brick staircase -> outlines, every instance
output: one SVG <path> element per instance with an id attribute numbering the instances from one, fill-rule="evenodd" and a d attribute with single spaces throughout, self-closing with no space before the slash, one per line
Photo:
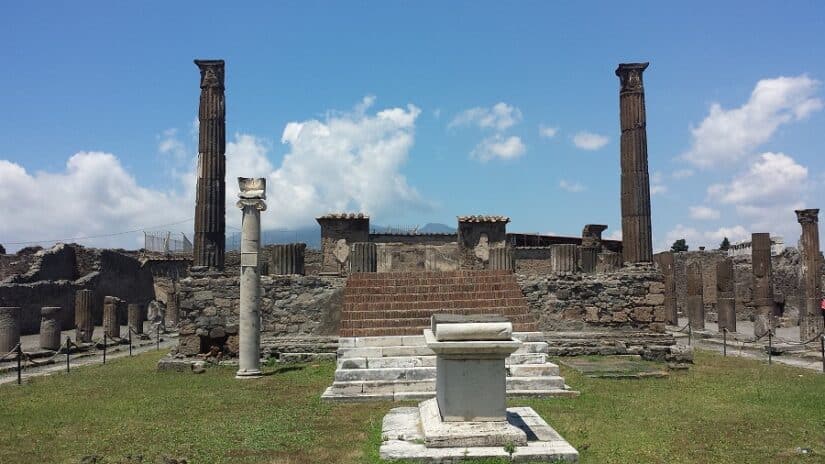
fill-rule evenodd
<path id="1" fill-rule="evenodd" d="M 345 290 L 334 382 L 321 397 L 328 400 L 415 400 L 431 398 L 435 393 L 435 354 L 426 346 L 422 332 L 429 327 L 431 315 L 435 313 L 470 314 L 499 314 L 507 317 L 514 325 L 514 338 L 522 340 L 522 347 L 506 359 L 508 396 L 576 396 L 578 392 L 570 390 L 559 375 L 558 366 L 546 360 L 548 346 L 542 333 L 538 331 L 513 273 L 506 271 L 455 271 L 451 272 L 384 273 L 355 274 L 349 278 Z"/>
<path id="2" fill-rule="evenodd" d="M 349 277 L 344 293 L 344 302 L 339 333 L 341 337 L 359 337 L 397 335 L 421 335 L 424 328 L 429 328 L 430 317 L 435 313 L 468 314 L 496 314 L 507 317 L 511 321 L 515 332 L 529 332 L 537 330 L 535 321 L 528 311 L 528 305 L 513 273 L 508 271 L 474 271 L 466 270 L 447 272 L 357 273 Z"/>

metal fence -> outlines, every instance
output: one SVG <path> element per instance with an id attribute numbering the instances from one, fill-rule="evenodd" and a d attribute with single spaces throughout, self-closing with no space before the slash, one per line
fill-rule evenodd
<path id="1" fill-rule="evenodd" d="M 159 231 L 157 232 L 144 232 L 144 248 L 148 251 L 166 253 L 192 253 L 193 246 L 190 240 L 182 233 L 174 233 L 167 231 Z"/>

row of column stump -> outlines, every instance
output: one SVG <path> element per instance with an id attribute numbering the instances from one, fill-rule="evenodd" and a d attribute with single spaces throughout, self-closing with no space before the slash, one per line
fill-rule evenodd
<path id="1" fill-rule="evenodd" d="M 146 319 L 143 305 L 132 303 L 128 304 L 125 300 L 112 296 L 105 296 L 103 303 L 103 329 L 108 338 L 121 338 L 121 328 L 118 316 L 126 308 L 128 324 L 135 334 L 143 334 L 143 323 Z M 95 293 L 91 290 L 77 290 L 75 301 L 75 340 L 79 343 L 91 343 L 94 328 L 93 309 L 96 304 Z M 55 306 L 41 307 L 41 320 L 39 336 L 40 349 L 57 351 L 62 347 L 61 326 L 63 308 Z M 0 307 L 0 355 L 10 352 L 20 343 L 21 331 L 21 307 Z M 167 327 L 176 327 L 179 321 L 177 294 L 170 295 L 164 321 Z"/>

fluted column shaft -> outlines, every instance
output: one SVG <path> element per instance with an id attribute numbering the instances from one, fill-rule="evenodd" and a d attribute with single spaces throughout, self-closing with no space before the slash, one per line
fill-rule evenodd
<path id="1" fill-rule="evenodd" d="M 194 246 L 194 266 L 202 266 L 214 269 L 224 269 L 225 239 L 225 105 L 224 60 L 194 60 L 201 73 L 201 91 L 199 109 L 199 145 L 196 202 Z"/>
<path id="2" fill-rule="evenodd" d="M 772 330 L 775 326 L 774 321 L 774 310 L 775 306 L 772 283 L 771 248 L 770 234 L 766 233 L 752 233 L 752 240 L 753 304 L 755 308 L 754 335 L 758 337 L 763 336 L 768 330 Z"/>
<path id="3" fill-rule="evenodd" d="M 818 217 L 819 209 L 796 210 L 797 219 L 802 228 L 802 237 L 801 241 L 803 252 L 802 260 L 803 266 L 803 278 L 805 293 L 805 300 L 803 312 L 800 318 L 800 339 L 804 341 L 812 338 L 825 329 L 823 325 L 823 313 L 820 306 L 822 297 L 821 278 L 820 245 L 819 240 Z"/>
<path id="4" fill-rule="evenodd" d="M 41 307 L 41 322 L 39 336 L 39 343 L 41 349 L 48 350 L 59 350 L 61 346 L 61 325 L 59 316 L 61 309 L 60 307 Z"/>
<path id="5" fill-rule="evenodd" d="M 649 63 L 623 63 L 615 70 L 621 81 L 620 100 L 621 149 L 621 198 L 623 249 L 623 261 L 632 263 L 652 261 L 652 237 L 646 125 L 645 99 L 642 75 Z"/>
<path id="6" fill-rule="evenodd" d="M 93 308 L 95 304 L 95 293 L 91 290 L 77 290 L 75 297 L 75 323 L 76 333 L 75 337 L 77 342 L 89 343 L 92 339 L 94 324 Z"/>

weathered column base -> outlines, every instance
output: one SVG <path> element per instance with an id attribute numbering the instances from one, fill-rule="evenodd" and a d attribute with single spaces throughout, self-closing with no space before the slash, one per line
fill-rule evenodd
<path id="1" fill-rule="evenodd" d="M 239 369 L 236 373 L 235 379 L 254 379 L 263 377 L 263 372 L 258 369 Z"/>

